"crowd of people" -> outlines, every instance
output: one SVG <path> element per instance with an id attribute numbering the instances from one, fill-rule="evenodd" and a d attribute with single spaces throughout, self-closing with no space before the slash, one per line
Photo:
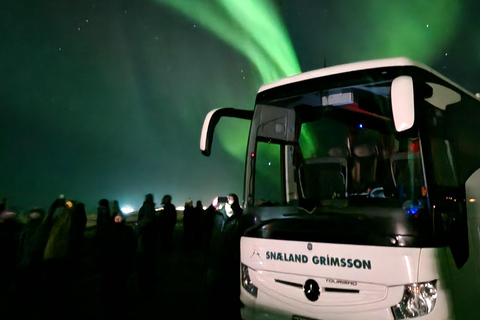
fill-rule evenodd
<path id="1" fill-rule="evenodd" d="M 8 211 L 4 203 L 0 203 L 0 240 L 3 258 L 0 264 L 0 308 L 4 313 L 2 319 L 16 318 L 39 319 L 76 319 L 72 296 L 73 286 L 79 273 L 84 246 L 87 217 L 83 203 L 61 197 L 54 201 L 48 210 L 37 208 L 30 211 L 27 220 L 21 222 L 15 213 Z M 155 275 L 161 262 L 158 258 L 159 254 L 174 251 L 173 237 L 178 218 L 170 195 L 164 195 L 158 211 L 152 194 L 147 194 L 135 222 L 127 224 L 117 201 L 102 199 L 98 202 L 94 241 L 94 273 L 99 279 L 101 306 L 101 319 L 121 319 L 125 317 L 124 309 L 118 307 L 118 298 L 126 295 L 128 281 L 136 274 L 139 294 L 147 299 L 155 297 Z M 216 198 L 205 211 L 200 200 L 193 206 L 193 200 L 187 200 L 183 214 L 183 249 L 201 251 L 206 260 L 206 316 L 210 319 L 240 319 L 239 280 L 240 243 L 242 209 L 236 194 L 230 194 L 222 209 Z M 29 308 L 21 307 L 27 298 Z"/>
<path id="2" fill-rule="evenodd" d="M 0 272 L 2 281 L 1 290 L 2 311 L 12 310 L 16 312 L 16 317 L 34 319 L 44 318 L 55 319 L 67 318 L 71 308 L 71 302 L 70 295 L 81 256 L 84 232 L 87 219 L 84 205 L 79 202 L 60 198 L 55 200 L 47 211 L 37 208 L 30 211 L 27 222 L 22 224 L 13 212 L 9 212 L 2 203 L 0 222 L 0 242 L 2 246 L 3 259 L 0 264 L 3 268 Z M 30 298 L 27 308 L 21 307 L 26 292 Z M 5 319 L 13 315 L 5 314 Z"/>

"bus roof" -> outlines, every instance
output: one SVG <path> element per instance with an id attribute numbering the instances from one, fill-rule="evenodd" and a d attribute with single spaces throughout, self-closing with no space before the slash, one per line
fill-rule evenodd
<path id="1" fill-rule="evenodd" d="M 274 88 L 288 84 L 310 79 L 323 77 L 347 72 L 372 69 L 386 67 L 414 66 L 425 70 L 437 76 L 462 91 L 477 99 L 480 99 L 460 86 L 434 70 L 423 64 L 414 61 L 405 57 L 397 57 L 395 58 L 379 59 L 345 64 L 323 68 L 302 73 L 281 79 L 271 83 L 261 86 L 258 93 Z"/>

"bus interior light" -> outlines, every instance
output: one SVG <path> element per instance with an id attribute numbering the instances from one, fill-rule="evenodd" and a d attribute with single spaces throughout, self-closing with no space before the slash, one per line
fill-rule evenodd
<path id="1" fill-rule="evenodd" d="M 331 93 L 328 91 L 323 93 L 322 94 L 322 106 L 335 106 L 353 104 L 354 102 L 353 92 L 341 92 Z"/>

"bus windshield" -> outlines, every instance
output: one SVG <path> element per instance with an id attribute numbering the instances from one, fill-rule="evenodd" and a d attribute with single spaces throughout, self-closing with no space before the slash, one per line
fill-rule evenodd
<path id="1" fill-rule="evenodd" d="M 327 117 L 321 118 L 302 124 L 302 133 L 299 138 L 298 145 L 293 148 L 296 159 L 294 168 L 297 173 L 298 194 L 302 198 L 326 207 L 334 202 L 338 207 L 339 199 L 369 198 L 368 205 L 373 207 L 377 203 L 383 206 L 388 202 L 394 205 L 415 202 L 421 207 L 426 195 L 426 189 L 421 161 L 419 137 L 411 136 L 397 137 L 392 133 L 361 123 L 352 125 Z M 377 199 L 386 199 L 381 201 Z"/>
<path id="2" fill-rule="evenodd" d="M 306 232 L 315 226 L 314 216 L 321 217 L 322 227 L 333 228 L 326 220 L 336 220 L 340 214 L 343 228 L 351 218 L 352 226 L 360 227 L 358 221 L 368 222 L 364 233 L 399 234 L 415 236 L 432 234 L 432 223 L 427 204 L 427 191 L 422 163 L 421 144 L 416 127 L 401 133 L 396 131 L 393 123 L 390 102 L 390 80 L 375 83 L 362 84 L 346 87 L 330 88 L 269 102 L 269 105 L 295 110 L 297 140 L 293 143 L 276 144 L 259 137 L 257 141 L 255 196 L 262 204 L 279 205 L 283 203 L 298 207 L 310 214 L 309 222 L 298 227 Z M 278 193 L 285 193 L 285 188 L 281 188 L 282 183 L 294 185 L 295 197 L 290 189 L 284 197 Z M 276 163 L 271 161 L 274 157 L 265 153 L 282 154 L 282 150 L 286 151 L 279 157 L 287 160 Z M 287 178 L 279 178 L 286 173 Z M 391 226 L 393 230 L 384 227 Z"/>

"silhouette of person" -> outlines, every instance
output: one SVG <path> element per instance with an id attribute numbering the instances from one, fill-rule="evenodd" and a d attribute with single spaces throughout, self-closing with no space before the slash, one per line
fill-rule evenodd
<path id="1" fill-rule="evenodd" d="M 65 199 L 57 199 L 50 208 L 44 220 L 47 226 L 51 226 L 44 253 L 44 281 L 46 313 L 46 317 L 50 319 L 71 319 L 74 315 L 71 311 L 72 302 L 73 304 L 71 293 L 73 281 L 78 272 L 81 259 L 81 253 L 83 241 L 83 234 L 87 220 L 84 205 L 73 201 L 65 201 Z"/>
<path id="2" fill-rule="evenodd" d="M 160 229 L 161 241 L 163 249 L 167 249 L 168 250 L 172 248 L 173 244 L 173 235 L 175 227 L 177 220 L 177 214 L 175 206 L 171 203 L 172 197 L 169 195 L 165 195 L 162 200 L 162 206 L 163 210 L 160 211 Z"/>
<path id="3" fill-rule="evenodd" d="M 6 209 L 6 200 L 4 200 L 0 213 L 0 310 L 10 310 L 13 294 L 13 281 L 16 267 L 19 236 L 23 225 L 19 222 L 15 213 Z"/>
<path id="4" fill-rule="evenodd" d="M 132 228 L 126 225 L 121 215 L 114 216 L 114 222 L 106 231 L 105 255 L 103 260 L 101 288 L 103 307 L 103 319 L 121 319 L 125 318 L 125 307 L 118 307 L 118 297 L 125 297 L 127 293 L 126 290 L 128 281 L 135 269 L 135 256 L 137 245 L 137 238 Z"/>
<path id="5" fill-rule="evenodd" d="M 110 215 L 109 202 L 107 199 L 101 199 L 98 204 L 97 211 L 96 231 L 97 253 L 97 272 L 100 273 L 101 271 L 101 266 L 103 258 L 105 251 L 106 231 L 113 222 L 113 220 Z"/>
<path id="6" fill-rule="evenodd" d="M 193 236 L 195 224 L 195 210 L 193 206 L 193 202 L 194 201 L 190 200 L 186 202 L 185 203 L 183 215 L 183 219 L 184 239 L 184 245 L 189 248 L 192 246 L 193 242 Z"/>
<path id="7" fill-rule="evenodd" d="M 18 260 L 19 271 L 18 273 L 17 292 L 16 299 L 20 307 L 20 302 L 24 299 L 24 295 L 27 291 L 32 297 L 37 297 L 41 296 L 41 284 L 44 252 L 49 230 L 45 229 L 43 221 L 45 216 L 45 211 L 40 208 L 35 208 L 30 211 L 27 222 L 23 227 L 19 237 Z M 39 312 L 41 308 L 40 299 L 35 298 L 31 300 L 28 308 L 24 308 L 18 307 L 19 318 L 26 318 L 30 319 L 35 317 Z"/>
<path id="8" fill-rule="evenodd" d="M 155 262 L 156 244 L 158 236 L 158 224 L 157 217 L 155 213 L 155 205 L 152 193 L 145 196 L 145 200 L 139 211 L 137 223 L 138 247 L 137 246 L 138 271 L 139 283 L 140 289 L 146 297 L 153 298 L 155 269 Z"/>
<path id="9" fill-rule="evenodd" d="M 201 248 L 203 235 L 202 222 L 203 217 L 204 215 L 204 211 L 202 203 L 199 199 L 196 203 L 193 222 L 193 242 L 195 245 L 197 249 Z"/>
<path id="10" fill-rule="evenodd" d="M 203 232 L 202 243 L 202 251 L 204 252 L 206 259 L 208 269 L 208 267 L 211 254 L 210 251 L 211 240 L 213 228 L 214 223 L 213 222 L 216 215 L 218 197 L 216 197 L 205 211 L 202 217 L 202 228 Z"/>
<path id="11" fill-rule="evenodd" d="M 211 238 L 210 243 L 210 263 L 207 276 L 207 292 L 208 296 L 207 309 L 207 313 L 215 319 L 240 319 L 240 300 L 239 296 L 240 290 L 239 274 L 240 262 L 240 244 L 241 228 L 240 221 L 243 210 L 241 209 L 237 195 L 232 193 L 228 195 L 228 201 L 222 209 L 215 211 Z"/>
<path id="12" fill-rule="evenodd" d="M 105 231 L 113 222 L 113 220 L 110 214 L 109 203 L 110 202 L 106 199 L 102 199 L 99 201 L 99 205 L 97 208 L 97 214 L 96 233 L 97 239 L 101 244 L 104 240 L 104 235 Z"/>

